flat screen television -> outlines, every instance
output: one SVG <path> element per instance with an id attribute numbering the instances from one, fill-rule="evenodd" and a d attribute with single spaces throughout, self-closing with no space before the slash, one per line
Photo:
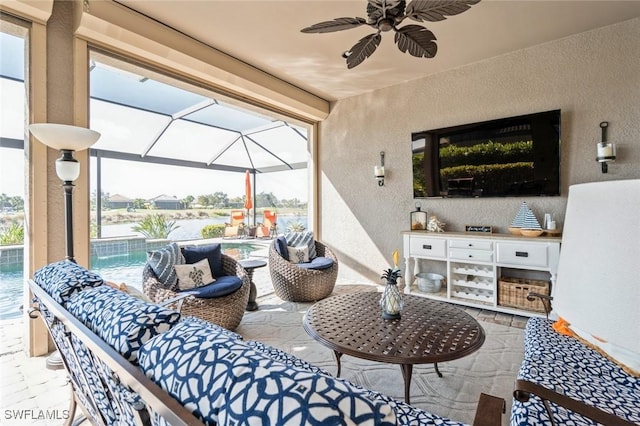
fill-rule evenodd
<path id="1" fill-rule="evenodd" d="M 413 192 L 414 198 L 437 197 L 495 197 L 528 196 L 560 196 L 560 110 L 549 111 L 458 126 L 412 133 Z"/>

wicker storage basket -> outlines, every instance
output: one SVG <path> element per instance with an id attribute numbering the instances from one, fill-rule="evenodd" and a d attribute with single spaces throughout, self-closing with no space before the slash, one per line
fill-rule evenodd
<path id="1" fill-rule="evenodd" d="M 550 295 L 550 283 L 546 281 L 540 280 L 527 279 L 507 277 L 501 277 L 498 282 L 498 304 L 502 306 L 512 307 L 527 310 L 539 312 L 545 312 L 542 302 L 538 298 L 533 301 L 527 300 L 527 293 L 534 292 L 546 295 Z"/>

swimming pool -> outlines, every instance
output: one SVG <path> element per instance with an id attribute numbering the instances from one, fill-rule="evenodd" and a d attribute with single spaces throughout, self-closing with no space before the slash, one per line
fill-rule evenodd
<path id="1" fill-rule="evenodd" d="M 127 284 L 142 291 L 142 273 L 146 260 L 146 252 L 142 251 L 120 255 L 100 258 L 92 257 L 91 262 L 91 270 L 101 275 L 104 280 Z M 16 318 L 21 315 L 21 307 L 25 284 L 21 265 L 17 265 L 0 270 L 0 320 Z M 238 259 L 245 259 L 251 257 L 256 251 L 266 248 L 262 245 L 247 243 L 221 243 L 223 251 L 227 254 Z"/>

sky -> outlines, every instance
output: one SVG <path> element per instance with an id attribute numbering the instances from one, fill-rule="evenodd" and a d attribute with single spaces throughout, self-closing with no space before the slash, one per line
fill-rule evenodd
<path id="1" fill-rule="evenodd" d="M 245 174 L 155 165 L 109 160 L 103 160 L 102 178 L 103 182 L 102 191 L 111 195 L 119 194 L 132 199 L 139 198 L 149 199 L 162 194 L 174 195 L 181 199 L 189 195 L 194 196 L 212 194 L 219 191 L 224 192 L 231 198 L 244 196 Z M 256 175 L 256 193 L 273 193 L 279 200 L 297 198 L 303 201 L 308 201 L 307 192 L 307 169 Z M 24 156 L 22 150 L 4 148 L 0 148 L 0 194 L 4 193 L 10 196 L 18 195 L 24 197 Z M 92 159 L 91 187 L 93 192 L 96 186 L 95 159 Z"/>

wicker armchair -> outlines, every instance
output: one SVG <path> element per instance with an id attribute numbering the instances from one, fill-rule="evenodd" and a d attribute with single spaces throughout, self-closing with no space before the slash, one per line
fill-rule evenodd
<path id="1" fill-rule="evenodd" d="M 179 292 L 164 288 L 159 281 L 151 266 L 147 263 L 143 270 L 143 293 L 155 303 L 163 303 L 173 299 L 177 299 L 178 310 L 183 314 L 198 317 L 221 326 L 230 330 L 235 330 L 240 323 L 248 303 L 250 287 L 250 280 L 245 270 L 232 257 L 222 254 L 222 267 L 225 275 L 235 275 L 241 278 L 243 283 L 239 289 L 228 295 L 216 298 L 198 298 L 191 295 L 185 297 Z"/>
<path id="2" fill-rule="evenodd" d="M 332 259 L 334 263 L 330 268 L 322 270 L 305 269 L 299 267 L 283 258 L 275 249 L 275 239 L 269 249 L 269 269 L 274 289 L 277 296 L 286 301 L 301 302 L 317 301 L 326 297 L 332 292 L 337 279 L 338 269 L 338 260 L 334 253 L 322 243 L 315 241 L 317 256 L 326 257 Z"/>

